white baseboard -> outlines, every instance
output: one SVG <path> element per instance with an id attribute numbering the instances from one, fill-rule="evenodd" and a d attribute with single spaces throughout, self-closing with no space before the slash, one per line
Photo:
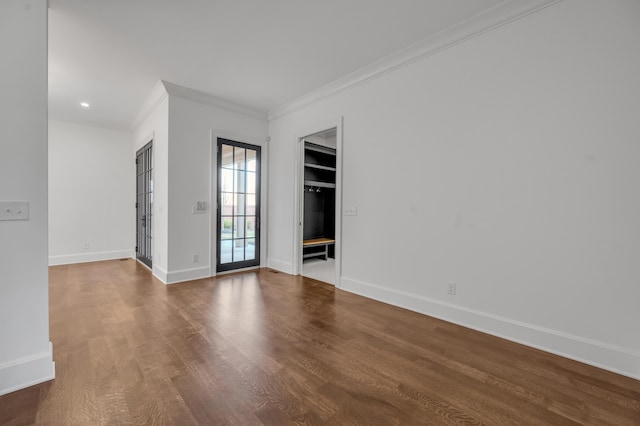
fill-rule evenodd
<path id="1" fill-rule="evenodd" d="M 168 274 L 167 271 L 160 267 L 155 265 L 153 265 L 152 272 L 152 274 L 164 284 L 166 285 L 168 282 L 167 283 L 167 278 Z"/>
<path id="2" fill-rule="evenodd" d="M 206 267 L 193 268 L 174 271 L 168 271 L 166 274 L 166 280 L 163 282 L 168 285 L 188 281 L 211 277 L 210 276 L 210 266 L 204 266 Z"/>
<path id="3" fill-rule="evenodd" d="M 267 258 L 267 267 L 289 274 L 293 274 L 293 266 L 291 263 L 271 258 Z"/>
<path id="4" fill-rule="evenodd" d="M 119 250 L 117 251 L 91 252 L 65 255 L 49 256 L 49 266 L 82 263 L 127 258 L 135 258 L 135 250 Z"/>
<path id="5" fill-rule="evenodd" d="M 49 347 L 48 351 L 19 359 L 0 365 L 0 395 L 2 395 L 22 389 L 51 380 L 55 379 L 55 364 L 53 360 L 53 353 L 51 341 Z"/>
<path id="6" fill-rule="evenodd" d="M 640 380 L 640 354 L 632 353 L 623 348 L 553 330 L 471 309 L 409 293 L 393 290 L 342 276 L 341 281 L 341 289 L 396 306 L 404 308 L 515 342 L 623 375 Z"/>

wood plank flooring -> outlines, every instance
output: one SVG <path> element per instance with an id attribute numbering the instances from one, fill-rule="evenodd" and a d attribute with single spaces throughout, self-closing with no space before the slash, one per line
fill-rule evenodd
<path id="1" fill-rule="evenodd" d="M 439 424 L 534 425 L 640 425 L 640 382 L 422 315 L 350 294 L 316 281 L 267 270 L 164 286 L 134 261 L 128 260 L 51 267 L 50 272 L 50 317 L 57 376 L 56 380 L 0 397 L 0 424 L 95 425 L 109 424 L 234 425 L 398 425 Z"/>

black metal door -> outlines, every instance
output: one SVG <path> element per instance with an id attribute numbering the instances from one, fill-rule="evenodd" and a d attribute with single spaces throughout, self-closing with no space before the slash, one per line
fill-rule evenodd
<path id="1" fill-rule="evenodd" d="M 136 227 L 137 231 L 136 250 L 136 258 L 149 267 L 152 268 L 152 219 L 153 197 L 153 169 L 152 142 L 150 142 L 139 150 L 136 155 Z"/>
<path id="2" fill-rule="evenodd" d="M 260 161 L 261 147 L 224 139 L 218 139 L 218 151 L 217 155 L 218 173 L 218 186 L 217 197 L 218 201 L 217 220 L 217 271 L 219 272 L 260 265 Z"/>

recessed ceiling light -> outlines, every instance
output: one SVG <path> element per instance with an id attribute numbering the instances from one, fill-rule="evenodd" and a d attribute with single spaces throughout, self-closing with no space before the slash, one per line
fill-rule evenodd
<path id="1" fill-rule="evenodd" d="M 90 106 L 90 104 L 86 102 L 81 102 L 80 105 L 85 108 L 89 108 Z"/>

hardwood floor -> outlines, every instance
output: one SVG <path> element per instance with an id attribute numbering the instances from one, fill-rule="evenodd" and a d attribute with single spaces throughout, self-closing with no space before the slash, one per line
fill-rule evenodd
<path id="1" fill-rule="evenodd" d="M 50 316 L 57 380 L 0 397 L 0 424 L 94 425 L 101 424 L 250 425 L 254 424 L 405 425 L 423 424 L 552 425 L 579 424 L 606 425 L 640 425 L 640 382 L 435 319 L 347 293 L 326 284 L 265 269 L 252 272 L 165 286 L 135 262 L 130 260 L 50 267 Z"/>

